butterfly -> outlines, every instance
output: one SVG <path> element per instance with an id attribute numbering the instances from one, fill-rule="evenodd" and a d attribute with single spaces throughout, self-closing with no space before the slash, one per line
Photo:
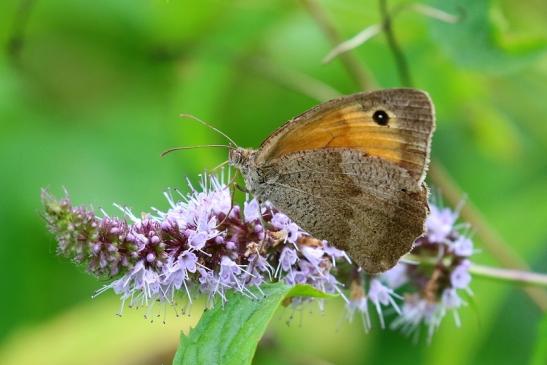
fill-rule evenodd
<path id="1" fill-rule="evenodd" d="M 250 192 L 261 202 L 268 201 L 310 234 L 348 252 L 351 258 L 368 273 L 380 273 L 393 267 L 404 254 L 410 251 L 415 240 L 423 234 L 428 211 L 428 189 L 424 181 L 429 164 L 431 139 L 435 126 L 434 107 L 428 93 L 414 89 L 388 89 L 359 93 L 334 99 L 323 103 L 290 120 L 270 135 L 257 149 L 234 148 L 229 151 L 229 163 L 240 171 Z"/>

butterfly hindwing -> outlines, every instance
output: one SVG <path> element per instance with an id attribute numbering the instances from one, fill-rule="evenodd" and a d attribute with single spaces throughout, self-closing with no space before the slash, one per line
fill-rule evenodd
<path id="1" fill-rule="evenodd" d="M 374 273 L 384 271 L 393 266 L 401 256 L 410 250 L 415 239 L 422 234 L 425 218 L 427 214 L 427 191 L 426 187 L 415 188 L 413 178 L 402 168 L 394 164 L 387 165 L 376 157 L 364 157 L 357 151 L 334 149 L 320 149 L 293 153 L 257 171 L 267 181 L 258 187 L 257 194 L 269 200 L 279 209 L 290 217 L 305 230 L 315 237 L 327 240 L 336 247 L 347 250 L 351 257 L 369 273 Z M 400 183 L 393 184 L 394 179 Z"/>

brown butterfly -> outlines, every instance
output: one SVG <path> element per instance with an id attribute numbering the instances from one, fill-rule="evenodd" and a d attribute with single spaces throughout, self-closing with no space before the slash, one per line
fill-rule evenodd
<path id="1" fill-rule="evenodd" d="M 290 120 L 267 138 L 257 150 L 238 148 L 230 150 L 229 162 L 241 171 L 249 191 L 261 201 L 269 201 L 314 237 L 327 240 L 336 247 L 347 251 L 356 263 L 369 273 L 381 272 L 393 267 L 402 256 L 410 250 L 415 239 L 423 234 L 425 220 L 428 213 L 428 189 L 424 182 L 429 162 L 431 138 L 435 125 L 433 104 L 425 92 L 414 89 L 387 89 L 337 98 L 321 104 Z"/>

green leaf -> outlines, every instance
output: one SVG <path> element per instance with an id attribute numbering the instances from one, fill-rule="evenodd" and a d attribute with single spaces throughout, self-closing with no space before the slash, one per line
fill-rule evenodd
<path id="1" fill-rule="evenodd" d="M 535 352 L 532 358 L 531 365 L 543 365 L 547 363 L 547 315 L 545 315 L 539 326 L 538 335 Z"/>
<path id="2" fill-rule="evenodd" d="M 433 19 L 428 22 L 431 35 L 437 41 L 439 46 L 458 64 L 465 67 L 488 72 L 505 72 L 517 69 L 526 65 L 535 60 L 545 52 L 547 45 L 547 39 L 542 36 L 519 37 L 509 33 L 496 23 L 503 23 L 504 16 L 498 7 L 493 7 L 490 0 L 463 0 L 448 3 L 444 0 L 431 0 L 430 3 L 435 7 L 456 15 L 460 14 L 460 21 L 454 24 L 449 24 Z M 493 21 L 497 18 L 497 22 Z"/>
<path id="3" fill-rule="evenodd" d="M 197 325 L 187 336 L 182 334 L 178 349 L 172 365 L 192 364 L 221 365 L 233 364 L 238 365 L 250 364 L 255 352 L 258 343 L 276 310 L 286 298 L 301 296 L 321 298 L 330 298 L 335 296 L 318 291 L 309 285 L 299 285 L 292 287 L 282 283 L 275 283 L 262 286 L 264 297 L 256 293 L 259 299 L 252 299 L 237 293 L 228 294 L 228 300 L 223 306 L 218 304 L 212 309 L 205 312 Z"/>

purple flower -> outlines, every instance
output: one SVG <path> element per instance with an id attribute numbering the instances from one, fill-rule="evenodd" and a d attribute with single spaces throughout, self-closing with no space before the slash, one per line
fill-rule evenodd
<path id="1" fill-rule="evenodd" d="M 177 199 L 171 191 L 165 194 L 169 204 L 167 212 L 154 209 L 154 214 L 142 214 L 140 219 L 127 208 L 121 208 L 124 218 L 99 216 L 89 209 L 73 206 L 67 197 L 57 200 L 46 192 L 42 194 L 48 227 L 58 240 L 58 253 L 86 267 L 89 272 L 97 276 L 110 278 L 111 282 L 97 291 L 97 295 L 111 289 L 121 297 L 122 308 L 127 301 L 130 306 L 150 306 L 157 301 L 176 307 L 181 295 L 183 308 L 188 308 L 197 294 L 207 297 L 208 305 L 226 302 L 228 290 L 256 299 L 261 292 L 260 286 L 267 282 L 280 281 L 289 285 L 308 284 L 324 292 L 338 294 L 345 301 L 349 321 L 358 313 L 367 332 L 373 327 L 369 313 L 369 303 L 377 311 L 381 329 L 391 320 L 390 328 L 399 329 L 406 333 L 418 333 L 421 326 L 426 326 L 429 340 L 449 311 L 459 325 L 458 310 L 465 304 L 461 298 L 461 290 L 471 294 L 470 258 L 474 253 L 472 241 L 455 228 L 457 212 L 432 205 L 425 235 L 417 240 L 409 258 L 402 261 L 386 272 L 372 277 L 353 264 L 346 252 L 310 236 L 268 202 L 259 203 L 254 197 L 243 202 L 243 208 L 233 206 L 229 188 L 217 178 L 203 175 L 199 190 L 190 185 L 190 192 L 185 195 L 177 192 Z M 293 298 L 291 305 L 297 306 L 311 299 Z"/>
<path id="2" fill-rule="evenodd" d="M 333 246 L 329 245 L 327 241 L 322 241 L 323 249 L 325 253 L 326 254 L 332 258 L 332 264 L 335 265 L 337 259 L 343 259 L 349 264 L 351 264 L 351 260 L 345 251 L 341 250 L 338 249 Z"/>
<path id="3" fill-rule="evenodd" d="M 232 283 L 233 280 L 237 280 L 237 276 L 241 273 L 241 268 L 232 260 L 228 256 L 223 256 L 221 261 L 220 268 L 220 277 L 221 281 L 228 285 Z"/>
<path id="4" fill-rule="evenodd" d="M 302 248 L 302 253 L 305 258 L 312 264 L 316 266 L 318 266 L 322 260 L 324 256 L 325 253 L 323 248 L 321 247 L 315 247 L 305 246 L 303 247 Z"/>
<path id="5" fill-rule="evenodd" d="M 408 282 L 409 279 L 407 275 L 407 264 L 399 263 L 389 270 L 381 274 L 382 278 L 390 288 L 396 289 Z"/>
<path id="6" fill-rule="evenodd" d="M 468 270 L 470 265 L 469 261 L 465 260 L 458 266 L 454 269 L 450 275 L 450 282 L 453 287 L 459 289 L 463 289 L 468 287 L 471 281 L 471 276 Z"/>
<path id="7" fill-rule="evenodd" d="M 391 324 L 391 328 L 396 329 L 400 329 L 407 334 L 418 334 L 417 329 L 422 323 L 425 324 L 428 330 L 428 341 L 430 341 L 434 332 L 438 327 L 444 315 L 444 312 L 439 304 L 427 301 L 427 300 L 420 298 L 419 294 L 415 293 L 407 296 L 403 305 L 400 316 L 395 319 Z"/>
<path id="8" fill-rule="evenodd" d="M 457 289 L 445 289 L 443 292 L 441 301 L 442 305 L 447 310 L 451 310 L 453 314 L 454 320 L 457 326 L 459 327 L 461 326 L 461 322 L 458 311 L 457 311 L 464 303 L 457 293 Z"/>
<path id="9" fill-rule="evenodd" d="M 308 280 L 308 272 L 305 270 L 291 270 L 284 278 L 285 283 L 290 284 L 288 285 L 306 284 Z"/>
<path id="10" fill-rule="evenodd" d="M 207 232 L 201 231 L 202 232 L 191 231 L 189 236 L 188 239 L 189 244 L 193 249 L 200 250 L 204 247 L 208 239 L 208 237 Z"/>
<path id="11" fill-rule="evenodd" d="M 350 297 L 346 304 L 347 317 L 348 321 L 352 321 L 354 317 L 356 312 L 359 312 L 361 317 L 363 326 L 367 333 L 372 327 L 370 316 L 368 308 L 368 300 L 366 297 L 362 283 L 356 281 L 352 281 L 350 289 Z"/>
<path id="12" fill-rule="evenodd" d="M 289 247 L 285 247 L 281 252 L 281 254 L 279 260 L 279 264 L 283 271 L 287 272 L 290 271 L 293 266 L 298 260 L 298 256 L 295 249 Z"/>
<path id="13" fill-rule="evenodd" d="M 273 227 L 279 229 L 284 233 L 284 240 L 294 244 L 300 237 L 302 233 L 298 226 L 293 222 L 285 215 L 281 213 L 275 213 L 271 221 Z"/>
<path id="14" fill-rule="evenodd" d="M 175 294 L 175 290 L 180 290 L 188 278 L 188 274 L 186 268 L 182 264 L 181 260 L 175 261 L 171 258 L 170 258 L 163 272 L 163 276 L 162 285 L 164 287 L 167 294 L 167 298 L 173 299 Z"/>
<path id="15" fill-rule="evenodd" d="M 456 289 L 446 289 L 443 291 L 442 298 L 442 302 L 444 306 L 448 309 L 456 309 L 460 307 L 463 303 L 462 299 L 458 296 Z"/>
<path id="16" fill-rule="evenodd" d="M 277 229 L 283 229 L 291 223 L 290 219 L 285 215 L 281 213 L 275 213 L 272 218 L 271 221 L 272 226 Z"/>
<path id="17" fill-rule="evenodd" d="M 427 233 L 428 237 L 431 242 L 438 242 L 440 243 L 446 240 L 448 236 L 452 231 L 455 223 L 459 214 L 447 208 L 440 208 L 434 205 L 430 205 L 431 212 L 426 221 Z"/>
<path id="18" fill-rule="evenodd" d="M 197 269 L 197 260 L 198 260 L 197 256 L 193 253 L 189 251 L 184 251 L 178 258 L 179 266 L 186 271 L 193 273 L 195 273 Z"/>
<path id="19" fill-rule="evenodd" d="M 451 247 L 455 254 L 459 256 L 470 257 L 473 253 L 473 244 L 470 238 L 463 236 L 461 236 L 453 242 L 452 247 Z"/>
<path id="20" fill-rule="evenodd" d="M 162 298 L 160 290 L 160 286 L 161 284 L 159 275 L 153 270 L 147 269 L 143 261 L 141 260 L 136 263 L 132 270 L 110 284 L 104 287 L 97 292 L 96 295 L 100 294 L 108 289 L 112 288 L 116 294 L 121 295 L 122 301 L 130 300 L 130 306 L 147 306 L 154 301 Z"/>
<path id="21" fill-rule="evenodd" d="M 364 329 L 367 332 L 372 328 L 369 311 L 368 310 L 368 302 L 365 297 L 361 297 L 350 301 L 346 304 L 347 316 L 348 322 L 352 322 L 356 312 L 360 313 Z"/>
<path id="22" fill-rule="evenodd" d="M 401 313 L 400 312 L 399 308 L 393 298 L 395 297 L 402 298 L 396 294 L 394 290 L 384 285 L 377 279 L 371 279 L 370 284 L 368 295 L 369 300 L 373 303 L 377 311 L 381 323 L 381 327 L 384 328 L 385 324 L 382 311 L 381 306 L 387 306 L 391 305 L 395 309 L 397 313 Z"/>
<path id="23" fill-rule="evenodd" d="M 259 219 L 261 215 L 260 208 L 257 199 L 253 199 L 249 202 L 244 202 L 244 213 L 245 221 L 247 222 L 251 222 L 255 221 Z"/>

